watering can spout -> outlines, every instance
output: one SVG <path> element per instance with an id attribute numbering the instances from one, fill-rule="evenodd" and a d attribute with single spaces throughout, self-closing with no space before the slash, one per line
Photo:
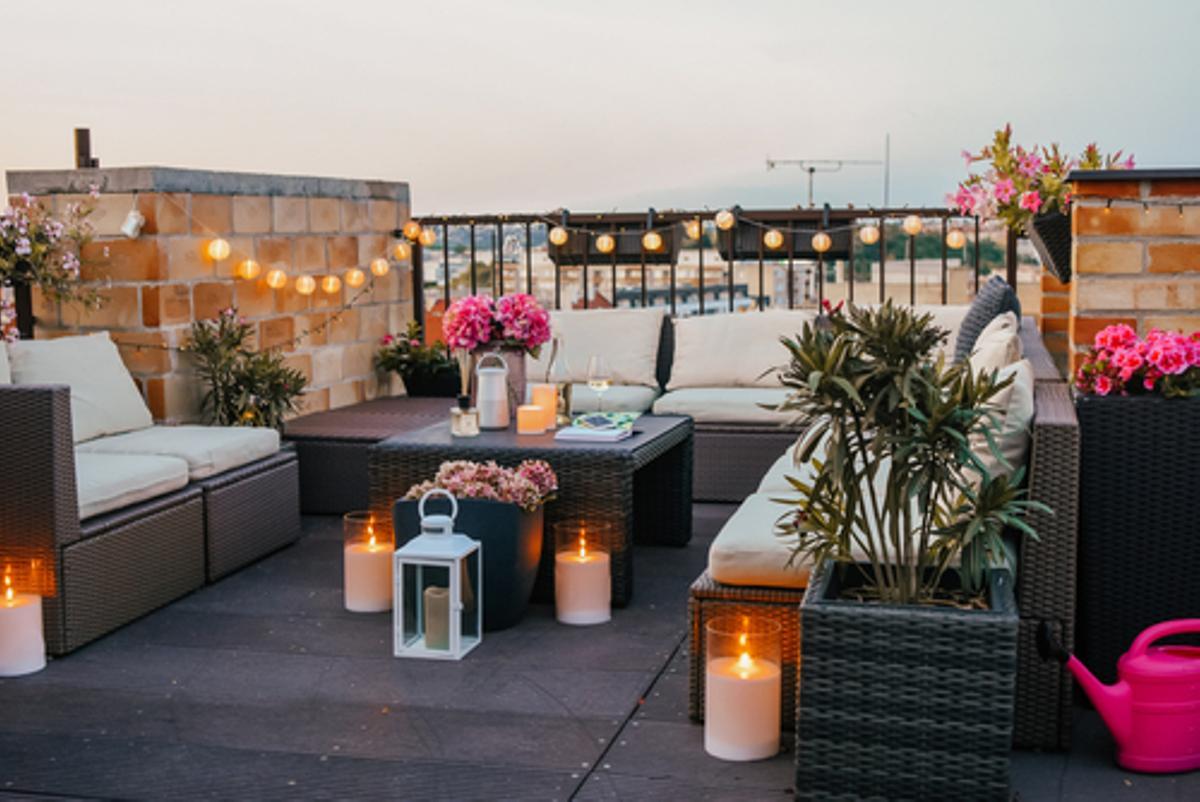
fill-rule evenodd
<path id="1" fill-rule="evenodd" d="M 1038 631 L 1038 649 L 1043 659 L 1053 658 L 1064 665 L 1071 673 L 1092 702 L 1119 745 L 1124 744 L 1129 739 L 1132 729 L 1132 704 L 1130 688 L 1126 681 L 1122 680 L 1113 685 L 1106 685 L 1097 678 L 1054 637 L 1048 623 L 1043 622 Z"/>

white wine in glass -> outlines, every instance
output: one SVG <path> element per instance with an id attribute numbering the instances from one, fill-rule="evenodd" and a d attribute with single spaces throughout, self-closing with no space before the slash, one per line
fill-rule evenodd
<path id="1" fill-rule="evenodd" d="M 587 374 L 587 384 L 590 390 L 597 394 L 598 402 L 597 412 L 602 412 L 602 402 L 603 394 L 611 387 L 612 381 L 611 370 L 605 357 L 601 355 L 592 355 L 589 360 Z"/>

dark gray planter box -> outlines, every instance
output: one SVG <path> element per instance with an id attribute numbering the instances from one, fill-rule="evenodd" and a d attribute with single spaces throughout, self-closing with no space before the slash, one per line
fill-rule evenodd
<path id="1" fill-rule="evenodd" d="M 1002 570 L 992 573 L 988 610 L 964 610 L 942 607 L 886 605 L 841 600 L 843 583 L 855 583 L 859 571 L 825 565 L 814 575 L 801 606 L 801 674 L 796 733 L 796 798 L 804 800 L 912 799 L 931 800 L 1007 800 L 1014 703 L 1018 618 L 1011 576 Z"/>

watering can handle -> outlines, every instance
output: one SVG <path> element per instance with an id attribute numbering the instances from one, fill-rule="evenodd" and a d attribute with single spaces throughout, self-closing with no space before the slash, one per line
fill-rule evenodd
<path id="1" fill-rule="evenodd" d="M 1130 656 L 1143 654 L 1156 640 L 1173 635 L 1189 633 L 1200 633 L 1200 619 L 1178 619 L 1153 625 L 1142 632 L 1134 641 L 1128 652 Z"/>
<path id="2" fill-rule="evenodd" d="M 504 368 L 504 371 L 507 375 L 508 369 L 507 363 L 504 359 L 497 351 L 491 351 L 479 358 L 475 369 L 477 374 L 483 366 L 484 361 L 489 358 L 493 358 L 499 361 L 500 366 Z"/>
<path id="3" fill-rule="evenodd" d="M 458 510 L 456 498 L 448 490 L 441 488 L 433 488 L 425 493 L 419 501 L 418 508 L 418 516 L 421 520 L 425 518 L 425 504 L 428 499 L 435 496 L 444 496 L 449 500 L 451 508 L 450 516 L 451 520 L 456 519 Z"/>

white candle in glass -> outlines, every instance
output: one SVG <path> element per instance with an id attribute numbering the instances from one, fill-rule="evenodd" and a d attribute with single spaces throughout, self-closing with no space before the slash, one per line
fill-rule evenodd
<path id="1" fill-rule="evenodd" d="M 775 661 L 752 657 L 747 651 L 737 657 L 725 656 L 709 659 L 706 667 L 704 740 L 706 752 L 715 757 L 731 761 L 753 761 L 772 757 L 779 752 L 781 693 L 781 668 Z"/>
<path id="2" fill-rule="evenodd" d="M 556 553 L 555 574 L 555 599 L 557 620 L 561 623 L 575 625 L 590 625 L 608 622 L 611 618 L 611 568 L 610 556 L 607 552 L 588 548 L 585 533 L 581 532 L 577 549 L 561 549 Z"/>
<path id="3" fill-rule="evenodd" d="M 383 612 L 391 609 L 393 596 L 392 579 L 392 550 L 390 541 L 379 541 L 372 529 L 367 540 L 347 543 L 344 549 L 344 593 L 346 610 L 357 612 Z"/>
<path id="4" fill-rule="evenodd" d="M 14 592 L 11 576 L 5 574 L 3 596 L 0 600 L 0 677 L 15 677 L 39 671 L 46 666 L 42 613 L 42 600 L 40 595 Z"/>

